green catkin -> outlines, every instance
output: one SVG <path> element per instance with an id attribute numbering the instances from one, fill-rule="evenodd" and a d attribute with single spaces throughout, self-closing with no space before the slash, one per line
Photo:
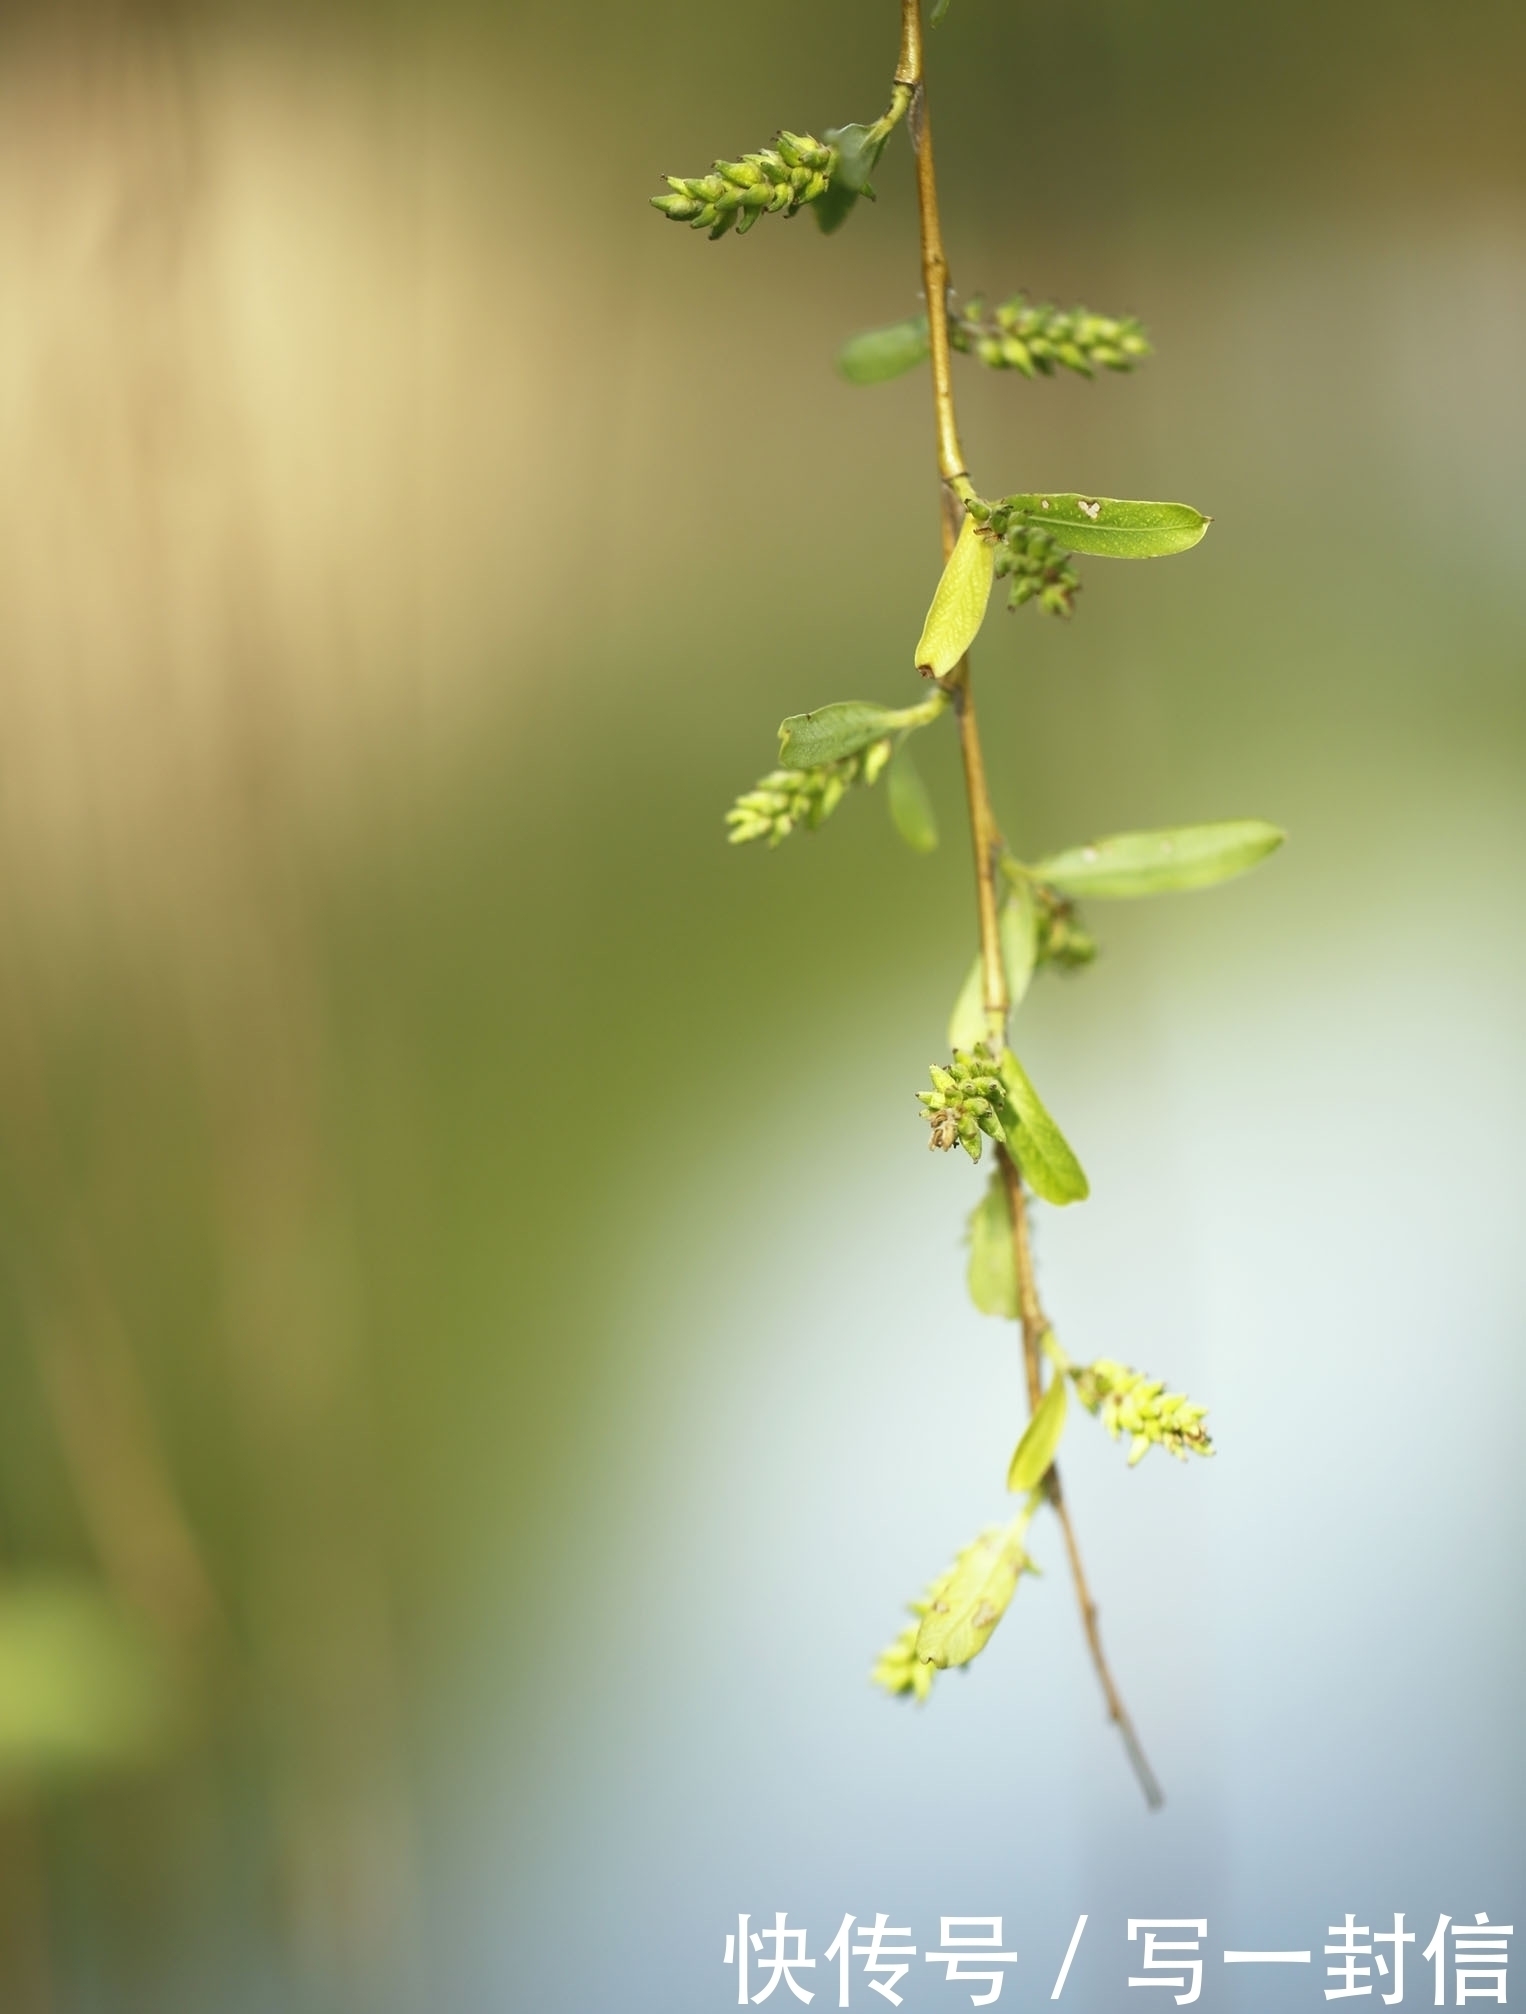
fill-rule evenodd
<path id="1" fill-rule="evenodd" d="M 811 136 L 780 132 L 775 147 L 743 156 L 738 162 L 716 161 L 710 173 L 699 178 L 666 177 L 671 193 L 650 199 L 652 205 L 673 221 L 708 230 L 711 238 L 720 238 L 733 229 L 744 235 L 763 214 L 792 215 L 827 192 L 838 161 L 838 151 Z"/>

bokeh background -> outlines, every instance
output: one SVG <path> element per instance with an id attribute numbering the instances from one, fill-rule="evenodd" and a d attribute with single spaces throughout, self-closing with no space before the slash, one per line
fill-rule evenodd
<path id="1" fill-rule="evenodd" d="M 1069 1487 L 1116 1668 L 1170 1800 L 1149 1817 L 1102 1717 L 1054 1534 L 986 1658 L 912 1711 L 866 1684 L 905 1598 L 993 1516 L 1022 1400 L 1013 1336 L 966 1303 L 960 1237 L 980 1179 L 923 1152 L 912 1103 L 972 946 L 952 741 L 926 753 L 946 844 L 916 859 L 869 796 L 772 855 L 723 847 L 723 805 L 771 762 L 775 721 L 832 697 L 913 698 L 909 652 L 938 564 L 926 385 L 848 388 L 830 364 L 843 338 L 918 307 L 909 160 L 900 139 L 840 238 L 802 219 L 712 246 L 645 209 L 660 172 L 879 111 L 895 49 L 890 3 L 724 5 L 14 5 L 0 24 L 0 1990 L 12 2010 L 721 2009 L 725 1930 L 785 1907 L 819 1960 L 842 1914 L 886 1912 L 932 1945 L 940 1913 L 1001 1912 L 1019 1956 L 1006 1998 L 1045 2001 L 1077 1913 L 1092 1919 L 1065 1994 L 1080 2010 L 1128 2004 L 1126 1916 L 1207 1916 L 1206 2006 L 1323 2005 L 1318 1970 L 1223 1971 L 1220 1946 L 1322 1946 L 1329 1922 L 1514 1915 L 1522 1901 L 1521 1200 L 1526 532 L 1526 18 L 1507 0 L 1290 0 L 1278 8 L 959 0 L 931 43 L 931 94 L 956 282 L 1141 313 L 1159 353 L 1135 379 L 1030 385 L 959 364 L 966 442 L 982 484 L 1184 497 L 1217 517 L 1204 547 L 1167 567 L 1091 569 L 1075 624 L 993 619 L 976 670 L 1000 815 L 1035 850 L 1131 826 L 1253 814 L 1291 830 L 1284 854 L 1232 889 L 1092 914 L 1104 960 L 1024 1007 L 1022 1050 L 1090 1170 L 1095 1200 L 1038 1226 L 1045 1290 L 1071 1351 L 1149 1364 L 1211 1405 L 1221 1456 L 1188 1472 L 1072 1431 Z M 909 2006 L 964 2004 L 928 1967 Z"/>

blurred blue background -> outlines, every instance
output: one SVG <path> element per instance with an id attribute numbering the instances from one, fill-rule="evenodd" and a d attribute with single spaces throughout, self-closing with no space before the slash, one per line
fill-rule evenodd
<path id="1" fill-rule="evenodd" d="M 1015 844 L 1039 851 L 1131 826 L 1260 815 L 1289 828 L 1285 852 L 1237 887 L 1090 914 L 1104 957 L 1024 1006 L 1022 1052 L 1088 1167 L 1093 1201 L 1038 1222 L 1044 1294 L 1070 1352 L 1146 1364 L 1209 1405 L 1220 1456 L 1188 1471 L 1071 1430 L 1066 1479 L 1115 1668 L 1169 1800 L 1147 1815 L 1103 1714 L 1053 1531 L 986 1657 L 911 1710 L 866 1683 L 906 1599 L 993 1517 L 1022 1402 L 1014 1337 L 966 1301 L 961 1234 L 981 1177 L 925 1154 L 912 1107 L 974 941 L 954 746 L 926 754 L 945 846 L 913 858 L 870 795 L 772 855 L 724 848 L 720 812 L 771 761 L 778 718 L 832 698 L 913 699 L 908 652 L 936 576 L 936 500 L 925 383 L 851 389 L 830 366 L 849 333 L 917 310 L 914 206 L 902 143 L 840 238 L 800 220 L 712 246 L 644 208 L 662 173 L 879 111 L 895 52 L 894 8 L 368 7 L 121 5 L 10 9 L 0 24 L 0 915 L 0 1996 L 16 2010 L 724 2008 L 726 1931 L 786 1908 L 819 1962 L 842 1916 L 887 1912 L 930 1946 L 941 1914 L 1000 1913 L 1017 1959 L 1004 2001 L 1046 2000 L 1078 1913 L 1090 1914 L 1066 2004 L 1127 2005 L 1127 1916 L 1206 1916 L 1205 2007 L 1321 2005 L 1326 1924 L 1408 1914 L 1412 2002 L 1437 1915 L 1512 1921 L 1521 1888 L 1521 1130 L 1526 154 L 1519 105 L 1526 22 L 1506 4 L 1095 5 L 1083 13 L 958 0 L 931 43 L 931 93 L 955 282 L 1141 314 L 1158 353 L 1133 379 L 1031 385 L 958 365 L 965 441 L 982 484 L 1187 497 L 1217 520 L 1201 549 L 1167 568 L 1090 569 L 1075 624 L 993 618 L 976 669 L 998 810 Z M 1223 1946 L 1314 1948 L 1312 1969 L 1223 1969 Z M 919 1958 L 908 2006 L 964 2005 Z"/>

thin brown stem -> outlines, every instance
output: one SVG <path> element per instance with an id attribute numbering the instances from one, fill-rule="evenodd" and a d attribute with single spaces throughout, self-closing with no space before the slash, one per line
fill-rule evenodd
<path id="1" fill-rule="evenodd" d="M 999 1150 L 999 1162 L 1007 1197 L 1012 1236 L 1019 1319 L 1021 1325 L 1026 1379 L 1030 1411 L 1037 1409 L 1041 1396 L 1041 1350 L 1043 1336 L 1048 1326 L 1038 1300 L 1026 1200 L 1021 1174 L 1013 1155 L 1004 1147 Z"/>
<path id="2" fill-rule="evenodd" d="M 1164 1794 L 1144 1751 L 1111 1672 L 1101 1640 L 1097 1608 L 1089 1586 L 1057 1465 L 1051 1465 L 1045 1482 L 1049 1499 L 1060 1524 L 1087 1643 L 1111 1720 L 1118 1730 L 1148 1806 L 1154 1810 L 1164 1803 Z M 1037 1407 L 1041 1394 L 1042 1347 L 1050 1326 L 1038 1296 L 1025 1189 L 1013 1157 L 1003 1147 L 1000 1160 L 1010 1217 L 1018 1301 L 1030 1411 Z"/>
<path id="3" fill-rule="evenodd" d="M 942 537 L 945 560 L 952 549 L 960 515 L 953 501 L 973 495 L 959 437 L 952 381 L 948 317 L 949 270 L 938 204 L 931 128 L 924 77 L 921 0 L 902 0 L 902 37 L 895 86 L 910 93 L 909 129 L 915 154 L 923 283 L 927 308 L 938 466 L 943 485 Z M 974 862 L 987 1041 L 998 1054 L 1004 1046 L 1010 1003 L 1000 943 L 997 880 L 1002 842 L 990 802 L 966 656 L 941 682 L 954 696 L 964 769 Z M 1062 1529 L 1087 1641 L 1112 1721 L 1117 1726 L 1149 1807 L 1158 1807 L 1164 1799 L 1122 1701 L 1103 1652 L 1096 1613 L 1056 1468 L 1051 1467 L 1045 1484 Z M 1041 1351 L 1048 1324 L 1038 1299 L 1023 1179 L 1014 1157 L 1003 1146 L 998 1156 L 1008 1199 L 1030 1412 L 1037 1407 L 1042 1393 Z"/>
<path id="4" fill-rule="evenodd" d="M 1058 1468 L 1052 1466 L 1047 1479 L 1049 1496 L 1062 1530 L 1088 1646 L 1107 1706 L 1108 1717 L 1117 1728 L 1149 1809 L 1160 1809 L 1165 1795 L 1144 1751 L 1109 1668 L 1100 1637 L 1097 1608 L 1089 1588 L 1068 1506 L 1064 1498 Z"/>
<path id="5" fill-rule="evenodd" d="M 954 695 L 964 772 L 976 882 L 976 898 L 987 1045 L 998 1056 L 1004 1048 L 1010 1004 L 1000 938 L 996 877 L 1002 842 L 992 812 L 966 656 L 960 665 Z"/>
<path id="6" fill-rule="evenodd" d="M 932 136 L 923 71 L 921 0 L 902 0 L 902 41 L 895 85 L 911 92 L 910 132 L 915 153 L 923 285 L 928 310 L 931 369 L 939 472 L 945 484 L 969 486 L 958 430 L 952 379 L 947 307 L 949 268 L 941 231 Z M 958 721 L 975 867 L 984 1006 L 989 1044 L 998 1053 L 1004 1043 L 1009 1002 L 999 938 L 996 872 L 1001 842 L 990 803 L 966 656 L 943 682 L 953 693 Z M 957 535 L 958 513 L 945 508 L 940 519 L 945 561 Z"/>
<path id="7" fill-rule="evenodd" d="M 953 396 L 947 306 L 949 270 L 941 232 L 932 138 L 923 70 L 921 0 L 902 0 L 902 42 L 895 83 L 911 90 L 910 129 L 915 152 L 923 281 L 929 322 L 929 339 L 940 474 L 951 485 L 968 479 L 958 433 Z M 950 528 L 945 519 L 945 553 L 951 545 Z"/>

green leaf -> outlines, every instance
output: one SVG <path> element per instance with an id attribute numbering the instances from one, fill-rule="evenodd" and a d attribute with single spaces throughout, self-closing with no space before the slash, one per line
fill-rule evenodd
<path id="1" fill-rule="evenodd" d="M 784 767 L 798 771 L 813 768 L 855 753 L 898 729 L 902 714 L 870 702 L 848 701 L 829 704 L 813 711 L 786 718 L 779 727 L 780 761 Z"/>
<path id="2" fill-rule="evenodd" d="M 838 157 L 827 190 L 812 204 L 820 229 L 828 235 L 840 228 L 852 211 L 860 195 L 875 199 L 869 180 L 889 135 L 861 123 L 825 131 L 824 143 L 837 149 Z"/>
<path id="3" fill-rule="evenodd" d="M 834 177 L 826 189 L 810 206 L 819 227 L 824 234 L 834 234 L 847 220 L 859 200 L 859 192 L 848 188 Z"/>
<path id="4" fill-rule="evenodd" d="M 951 1051 L 971 1049 L 984 1040 L 986 1027 L 982 962 L 977 952 L 958 995 L 948 1023 L 948 1045 Z"/>
<path id="5" fill-rule="evenodd" d="M 1026 1494 L 1037 1488 L 1050 1468 L 1063 1433 L 1066 1418 L 1067 1394 L 1065 1377 L 1057 1374 L 1052 1377 L 1015 1450 L 1009 1470 L 1007 1487 L 1011 1491 Z"/>
<path id="6" fill-rule="evenodd" d="M 994 1170 L 985 1193 L 969 1220 L 970 1253 L 967 1272 L 967 1282 L 972 1301 L 981 1313 L 1013 1320 L 1018 1316 L 1017 1290 L 1010 1215 L 1002 1175 Z"/>
<path id="7" fill-rule="evenodd" d="M 862 333 L 849 340 L 838 353 L 837 368 L 848 381 L 862 386 L 893 379 L 925 361 L 929 353 L 928 323 L 924 315 L 894 325 Z"/>
<path id="8" fill-rule="evenodd" d="M 1038 1196 L 1056 1206 L 1086 1199 L 1090 1186 L 1078 1161 L 1011 1049 L 1006 1049 L 1002 1061 L 1002 1074 L 1010 1102 L 1003 1118 L 1009 1146 L 1030 1186 Z"/>
<path id="9" fill-rule="evenodd" d="M 924 673 L 940 678 L 958 666 L 983 624 L 994 576 L 996 544 L 973 517 L 967 515 L 938 585 L 915 653 L 915 665 Z"/>
<path id="10" fill-rule="evenodd" d="M 1022 1573 L 1030 1564 L 1022 1543 L 1028 1520 L 1025 1512 L 1006 1528 L 986 1532 L 961 1557 L 958 1566 L 923 1617 L 917 1634 L 916 1656 L 939 1669 L 966 1665 L 983 1649 L 1008 1606 Z"/>
<path id="11" fill-rule="evenodd" d="M 1001 911 L 999 929 L 1010 1007 L 1015 1010 L 1027 993 L 1036 967 L 1038 944 L 1038 912 L 1031 882 L 1025 876 L 1011 875 L 1013 892 Z M 949 1020 L 948 1037 L 950 1050 L 970 1049 L 987 1037 L 982 961 L 977 953 L 964 981 Z"/>
<path id="12" fill-rule="evenodd" d="M 1002 909 L 999 921 L 999 933 L 1010 1008 L 1015 1011 L 1027 993 L 1036 967 L 1038 944 L 1038 911 L 1031 881 L 1025 876 L 1013 881 L 1011 894 Z"/>
<path id="13" fill-rule="evenodd" d="M 869 179 L 877 165 L 889 135 L 875 126 L 857 123 L 827 130 L 823 136 L 824 143 L 837 149 L 838 161 L 832 172 L 832 182 L 856 194 L 873 195 Z"/>
<path id="14" fill-rule="evenodd" d="M 923 853 L 935 850 L 938 844 L 938 831 L 935 813 L 923 779 L 908 746 L 903 743 L 893 755 L 887 778 L 888 801 L 892 819 L 901 837 L 912 850 Z"/>
<path id="15" fill-rule="evenodd" d="M 1241 820 L 1116 835 L 1045 858 L 1030 870 L 1036 877 L 1074 896 L 1127 899 L 1206 886 L 1246 872 L 1282 844 L 1286 835 L 1278 828 L 1260 820 Z"/>
<path id="16" fill-rule="evenodd" d="M 993 521 L 1042 527 L 1067 551 L 1115 558 L 1148 558 L 1166 556 L 1187 550 L 1200 542 L 1211 520 L 1190 507 L 1181 504 L 1096 498 L 1068 492 L 1010 496 L 992 507 Z"/>

